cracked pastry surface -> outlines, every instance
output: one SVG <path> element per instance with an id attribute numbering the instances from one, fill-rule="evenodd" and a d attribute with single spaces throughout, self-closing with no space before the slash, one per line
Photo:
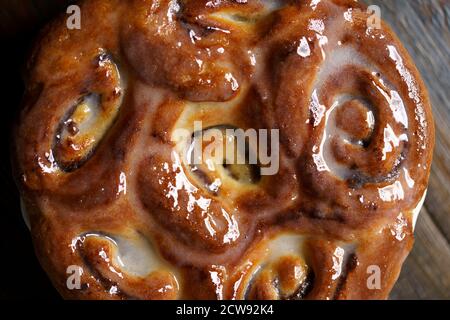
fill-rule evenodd
<path id="1" fill-rule="evenodd" d="M 355 0 L 249 0 L 245 1 L 161 0 L 90 0 L 81 2 L 82 29 L 67 30 L 63 16 L 46 27 L 30 59 L 23 110 L 16 132 L 16 170 L 24 207 L 28 216 L 37 256 L 58 291 L 66 298 L 87 299 L 386 299 L 413 244 L 413 226 L 426 192 L 434 143 L 434 126 L 426 88 L 408 54 L 386 23 L 379 30 L 366 25 L 370 14 Z M 181 155 L 180 145 L 198 142 L 194 122 L 202 121 L 204 134 L 215 127 L 226 136 L 225 128 L 279 129 L 279 171 L 273 175 L 261 175 L 259 165 L 224 166 L 190 165 Z M 68 266 L 81 266 L 81 289 L 71 290 L 66 286 Z M 380 268 L 380 288 L 370 288 L 367 282 L 372 265 Z M 192 132 L 193 141 L 176 141 L 174 134 L 179 128 Z"/>

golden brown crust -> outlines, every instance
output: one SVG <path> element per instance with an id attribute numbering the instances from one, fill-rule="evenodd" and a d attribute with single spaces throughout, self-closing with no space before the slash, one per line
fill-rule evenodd
<path id="1" fill-rule="evenodd" d="M 426 89 L 409 55 L 385 23 L 378 30 L 367 26 L 368 14 L 363 6 L 351 0 L 293 1 L 212 1 L 93 0 L 81 2 L 82 30 L 68 30 L 62 18 L 49 26 L 33 54 L 24 107 L 16 136 L 16 157 L 23 202 L 30 219 L 33 238 L 39 260 L 64 298 L 99 299 L 386 299 L 413 244 L 413 213 L 426 192 L 434 142 L 433 120 Z M 280 129 L 280 167 L 275 175 L 254 176 L 251 168 L 211 171 L 201 166 L 195 168 L 184 162 L 174 138 L 175 129 L 186 128 L 195 137 L 194 121 L 202 121 L 203 128 Z M 68 266 L 82 267 L 81 288 L 73 290 L 67 287 Z M 374 265 L 380 273 L 380 287 L 372 288 L 367 280 Z"/>

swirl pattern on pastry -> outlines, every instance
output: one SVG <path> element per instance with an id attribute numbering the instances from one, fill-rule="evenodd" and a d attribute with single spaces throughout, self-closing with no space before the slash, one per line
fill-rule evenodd
<path id="1" fill-rule="evenodd" d="M 350 0 L 279 1 L 251 0 L 243 1 L 119 0 L 89 0 L 81 2 L 82 30 L 67 30 L 63 18 L 47 26 L 32 56 L 23 111 L 16 132 L 16 170 L 38 257 L 58 290 L 66 298 L 101 299 L 359 299 L 387 297 L 412 246 L 415 215 L 425 195 L 434 143 L 433 119 L 425 87 L 408 54 L 384 22 L 379 30 L 368 27 L 365 6 Z M 246 145 L 242 164 L 228 164 L 228 153 L 218 162 L 193 165 L 183 152 L 205 143 L 201 137 L 216 132 L 224 142 L 235 143 L 236 137 L 228 133 L 227 129 L 279 130 L 280 146 L 268 148 L 279 155 L 278 172 L 264 176 L 262 160 L 251 164 L 252 144 Z M 82 267 L 81 288 L 73 291 L 67 287 L 67 268 L 74 265 Z M 380 267 L 380 288 L 371 290 L 366 283 L 370 266 Z M 180 128 L 189 133 L 182 138 L 175 135 Z M 201 121 L 203 129 L 197 130 L 195 123 Z"/>

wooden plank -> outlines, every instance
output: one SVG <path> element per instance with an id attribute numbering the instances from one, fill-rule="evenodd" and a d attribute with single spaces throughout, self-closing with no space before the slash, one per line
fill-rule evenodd
<path id="1" fill-rule="evenodd" d="M 399 279 L 390 297 L 392 299 L 450 299 L 450 274 L 449 270 L 450 262 L 450 245 L 437 228 L 426 209 L 422 209 L 417 223 L 415 233 L 416 241 L 412 252 L 411 252 L 404 265 Z"/>

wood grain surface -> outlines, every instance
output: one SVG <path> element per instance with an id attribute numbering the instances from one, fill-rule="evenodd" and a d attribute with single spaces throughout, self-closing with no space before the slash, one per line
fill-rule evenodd
<path id="1" fill-rule="evenodd" d="M 400 277 L 391 295 L 391 299 L 450 299 L 450 30 L 450 0 L 367 0 L 366 3 L 380 5 L 382 18 L 390 24 L 412 56 L 426 83 L 431 97 L 436 125 L 436 145 L 427 199 L 416 226 L 416 240 L 414 248 L 404 264 Z M 65 3 L 74 1 L 58 0 L 45 1 L 41 0 L 0 0 L 0 32 L 2 43 L 7 43 L 0 51 L 0 58 L 4 62 L 3 76 L 7 81 L 3 88 L 5 94 L 3 114 L 5 126 L 0 127 L 0 135 L 9 139 L 2 139 L 0 167 L 2 221 L 3 233 L 0 248 L 3 257 L 7 257 L 8 263 L 0 260 L 0 298 L 24 298 L 55 299 L 59 298 L 34 256 L 31 240 L 20 214 L 18 195 L 11 174 L 9 147 L 11 124 L 16 117 L 23 89 L 23 85 L 20 76 L 20 68 L 25 59 L 27 51 L 42 24 L 57 12 L 64 8 Z"/>

